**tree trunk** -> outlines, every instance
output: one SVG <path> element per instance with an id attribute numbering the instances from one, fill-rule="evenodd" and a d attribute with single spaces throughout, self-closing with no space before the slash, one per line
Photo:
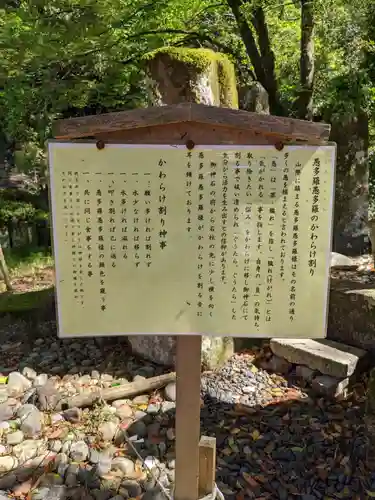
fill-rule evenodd
<path id="1" fill-rule="evenodd" d="M 12 287 L 9 275 L 9 271 L 8 270 L 3 252 L 1 245 L 0 246 L 0 270 L 4 280 L 6 286 L 6 290 L 9 291 L 13 291 L 13 287 Z"/>
<path id="2" fill-rule="evenodd" d="M 241 9 L 244 2 L 241 0 L 227 0 L 228 5 L 231 9 L 236 21 L 244 44 L 248 55 L 253 66 L 257 79 L 266 90 L 268 94 L 270 109 L 272 114 L 281 115 L 285 114 L 285 112 L 279 98 L 277 78 L 276 79 L 274 64 L 274 55 L 271 47 L 267 25 L 263 9 L 259 7 L 254 8 L 252 12 L 252 23 L 257 35 L 259 50 L 252 31 Z"/>
<path id="3" fill-rule="evenodd" d="M 298 114 L 300 119 L 312 120 L 313 116 L 313 96 L 314 74 L 314 0 L 301 0 L 301 17 L 300 68 L 300 80 L 301 88 L 298 103 Z"/>

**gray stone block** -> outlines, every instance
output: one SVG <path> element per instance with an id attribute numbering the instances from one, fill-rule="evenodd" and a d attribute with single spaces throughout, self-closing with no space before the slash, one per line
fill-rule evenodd
<path id="1" fill-rule="evenodd" d="M 337 379 L 337 378 L 325 375 L 321 375 L 314 378 L 312 382 L 312 388 L 315 393 L 322 396 L 334 398 L 344 394 L 349 385 L 349 378 L 341 379 Z"/>
<path id="2" fill-rule="evenodd" d="M 306 382 L 311 383 L 312 379 L 313 379 L 315 372 L 314 370 L 306 366 L 302 365 L 298 365 L 296 368 L 296 375 L 301 378 L 305 380 Z"/>
<path id="3" fill-rule="evenodd" d="M 345 378 L 351 376 L 356 369 L 359 362 L 366 354 L 364 350 L 336 342 L 324 339 L 320 340 L 304 339 L 271 339 L 270 344 L 272 352 L 278 356 L 283 357 L 291 363 L 305 365 L 311 369 L 316 370 L 324 374 L 339 378 Z"/>

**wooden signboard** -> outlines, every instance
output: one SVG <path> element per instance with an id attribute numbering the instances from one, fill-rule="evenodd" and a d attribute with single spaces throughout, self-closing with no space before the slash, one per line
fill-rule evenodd
<path id="1" fill-rule="evenodd" d="M 212 146 L 198 145 L 191 150 L 179 145 L 139 145 L 110 144 L 99 150 L 94 143 L 52 142 L 49 146 L 59 321 L 60 337 L 144 334 L 200 334 L 220 336 L 316 338 L 325 336 L 334 180 L 335 146 L 287 146 L 280 152 L 272 146 Z"/>
<path id="2" fill-rule="evenodd" d="M 60 336 L 152 334 L 177 334 L 176 479 L 174 497 L 178 500 L 193 500 L 212 491 L 214 480 L 214 439 L 202 438 L 200 455 L 200 369 L 201 335 L 324 337 L 325 329 L 334 181 L 335 146 L 327 144 L 330 127 L 326 125 L 188 103 L 66 120 L 55 123 L 55 139 L 49 145 L 54 244 L 57 280 L 57 307 Z"/>

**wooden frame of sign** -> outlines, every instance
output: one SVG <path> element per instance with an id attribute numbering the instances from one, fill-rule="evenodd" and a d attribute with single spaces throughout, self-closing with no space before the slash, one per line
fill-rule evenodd
<path id="1" fill-rule="evenodd" d="M 79 141 L 79 139 L 95 139 L 98 143 L 98 147 L 105 147 L 105 143 L 168 144 L 179 144 L 193 147 L 200 144 L 211 145 L 272 145 L 281 150 L 285 144 L 320 145 L 327 143 L 330 132 L 330 125 L 224 108 L 220 108 L 191 103 L 182 104 L 133 110 L 93 116 L 87 116 L 56 121 L 54 125 L 54 135 L 57 140 Z M 178 500 L 197 500 L 200 496 L 209 494 L 213 490 L 215 478 L 215 439 L 200 437 L 200 404 L 201 336 L 195 335 L 177 336 L 176 370 L 177 380 L 176 429 L 176 480 L 174 497 Z"/>

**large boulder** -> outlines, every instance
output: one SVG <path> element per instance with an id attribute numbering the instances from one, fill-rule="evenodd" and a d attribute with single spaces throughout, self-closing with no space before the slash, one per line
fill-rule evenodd
<path id="1" fill-rule="evenodd" d="M 269 103 L 269 97 L 267 92 L 262 85 L 258 82 L 252 82 L 247 88 L 243 90 L 242 108 L 250 112 L 255 112 L 259 114 L 270 114 Z"/>
<path id="2" fill-rule="evenodd" d="M 170 105 L 185 102 L 193 102 L 207 105 L 231 108 L 238 108 L 238 97 L 235 73 L 233 65 L 226 56 L 208 49 L 198 49 L 165 47 L 150 53 L 145 56 L 146 69 L 150 103 L 154 105 Z"/>
<path id="3" fill-rule="evenodd" d="M 176 337 L 162 335 L 144 336 L 139 335 L 135 336 L 130 336 L 129 340 L 134 353 L 139 355 L 155 363 L 167 366 L 174 366 L 176 358 Z M 202 370 L 213 370 L 221 366 L 232 355 L 234 351 L 232 338 L 226 337 L 202 337 Z"/>
<path id="4" fill-rule="evenodd" d="M 156 106 L 178 104 L 184 102 L 192 102 L 221 107 L 238 108 L 238 98 L 234 66 L 226 56 L 208 49 L 167 48 L 159 49 L 145 56 L 145 63 L 150 100 L 151 104 Z M 176 338 L 172 336 L 137 336 L 129 336 L 129 341 L 134 353 L 162 365 L 173 366 L 175 362 L 176 344 Z M 234 347 L 233 339 L 228 337 L 203 337 L 202 344 L 202 368 L 210 370 L 221 366 L 234 352 Z"/>

